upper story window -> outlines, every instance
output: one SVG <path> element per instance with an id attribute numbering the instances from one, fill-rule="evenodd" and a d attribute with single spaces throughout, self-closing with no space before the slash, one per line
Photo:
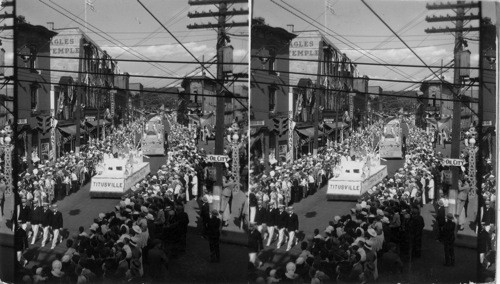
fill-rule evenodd
<path id="1" fill-rule="evenodd" d="M 25 64 L 25 67 L 29 68 L 31 72 L 36 72 L 37 65 L 37 50 L 36 46 L 32 45 L 26 45 L 22 47 L 21 47 L 19 51 L 19 54 L 21 58 Z"/>
<path id="2" fill-rule="evenodd" d="M 30 91 L 31 109 L 34 113 L 35 112 L 38 110 L 38 104 L 39 100 L 38 95 L 38 91 L 40 87 L 41 86 L 37 83 L 34 83 L 30 85 Z"/>
<path id="3" fill-rule="evenodd" d="M 276 99 L 277 91 L 277 90 L 275 86 L 268 86 L 269 102 L 269 112 L 271 113 L 275 113 L 276 109 L 276 105 L 277 97 Z"/>

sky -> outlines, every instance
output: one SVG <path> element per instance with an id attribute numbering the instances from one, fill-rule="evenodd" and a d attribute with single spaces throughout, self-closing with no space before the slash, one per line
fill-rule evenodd
<path id="1" fill-rule="evenodd" d="M 139 54 L 152 60 L 166 60 L 195 61 L 154 19 L 136 0 L 23 0 L 17 2 L 17 14 L 25 16 L 26 21 L 34 25 L 42 25 L 47 26 L 47 22 L 53 22 L 55 29 L 77 27 L 85 31 L 85 7 L 86 7 L 87 35 L 113 58 L 122 59 L 138 59 L 134 54 Z M 215 19 L 204 18 L 198 19 L 191 19 L 187 17 L 188 12 L 218 10 L 214 5 L 200 6 L 189 6 L 187 0 L 140 0 L 201 62 L 204 56 L 206 62 L 216 54 L 215 50 L 217 33 L 214 29 L 189 30 L 186 25 L 197 23 L 215 23 Z M 127 72 L 132 75 L 143 75 L 183 77 L 200 65 L 193 64 L 160 64 L 154 65 L 144 62 L 119 62 L 119 67 L 122 72 Z M 248 62 L 248 27 L 235 27 L 227 31 L 232 34 L 230 43 L 234 49 L 234 62 Z M 131 76 L 130 83 L 140 82 L 146 87 L 161 87 L 171 84 L 181 83 L 172 80 L 135 78 Z M 247 16 L 236 16 L 229 21 L 241 22 L 247 21 Z M 234 72 L 248 72 L 248 66 L 235 67 Z M 246 7 L 246 4 L 235 4 L 234 8 Z M 12 57 L 11 50 L 7 50 L 7 58 Z M 216 75 L 215 65 L 209 70 Z M 92 4 L 85 6 L 85 1 Z M 53 9 L 60 10 L 63 14 L 59 13 Z"/>
<path id="2" fill-rule="evenodd" d="M 359 0 L 255 0 L 253 6 L 253 17 L 263 17 L 268 25 L 287 29 L 288 24 L 293 24 L 296 35 L 305 30 L 324 30 L 325 25 L 328 39 L 350 58 L 354 62 L 358 62 L 423 65 L 403 43 Z M 430 23 L 425 22 L 425 16 L 455 14 L 452 10 L 439 11 L 426 9 L 426 3 L 437 3 L 440 1 L 394 1 L 368 0 L 368 4 L 424 61 L 428 65 L 434 65 L 441 66 L 441 61 L 445 66 L 453 57 L 454 35 L 450 34 L 426 34 L 424 30 L 433 27 L 454 27 L 452 22 Z M 387 79 L 420 81 L 433 73 L 427 68 L 408 68 L 399 67 L 390 69 L 383 66 L 370 66 L 358 64 L 359 75 L 365 75 L 373 79 Z M 408 88 L 414 88 L 419 86 L 414 84 L 377 81 L 371 80 L 369 86 L 380 86 L 385 90 L 399 91 Z M 478 67 L 478 41 L 473 40 L 478 38 L 478 32 L 469 32 L 466 37 L 471 39 L 468 43 L 471 54 L 471 66 Z M 490 17 L 495 24 L 494 8 L 496 4 L 491 1 L 483 1 L 483 17 Z M 453 72 L 443 72 L 446 80 L 453 81 Z M 474 21 L 465 26 L 479 26 L 479 21 Z M 477 14 L 478 9 L 473 9 L 466 14 L 472 13 Z M 471 77 L 477 77 L 477 73 L 472 72 Z M 328 5 L 333 9 L 325 9 Z M 360 53 L 360 48 L 366 52 Z"/>

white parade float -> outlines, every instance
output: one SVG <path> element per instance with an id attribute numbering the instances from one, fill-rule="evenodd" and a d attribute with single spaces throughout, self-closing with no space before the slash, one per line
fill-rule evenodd
<path id="1" fill-rule="evenodd" d="M 396 118 L 389 121 L 384 127 L 383 132 L 380 138 L 379 147 L 379 153 L 382 158 L 399 158 L 399 159 L 403 158 L 402 145 L 402 131 L 399 119 Z"/>
<path id="2" fill-rule="evenodd" d="M 120 151 L 117 159 L 110 155 L 105 155 L 104 159 L 96 168 L 96 175 L 91 179 L 90 196 L 93 197 L 102 197 L 119 198 L 136 184 L 145 178 L 150 172 L 150 166 L 149 162 L 144 162 L 142 151 L 131 150 L 129 151 Z"/>
<path id="3" fill-rule="evenodd" d="M 327 196 L 327 200 L 356 200 L 365 193 L 384 179 L 388 175 L 387 170 L 387 166 L 380 164 L 380 157 L 373 154 L 369 154 L 362 159 L 350 160 L 344 157 L 342 158 L 340 163 L 333 171 L 333 177 L 328 181 Z"/>

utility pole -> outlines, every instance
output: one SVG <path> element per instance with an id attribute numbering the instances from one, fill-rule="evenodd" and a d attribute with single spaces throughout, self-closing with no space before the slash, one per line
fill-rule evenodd
<path id="1" fill-rule="evenodd" d="M 189 29 L 198 29 L 217 28 L 217 42 L 216 46 L 217 58 L 217 82 L 216 119 L 215 144 L 214 155 L 223 155 L 224 151 L 224 131 L 225 133 L 224 116 L 225 102 L 223 90 L 224 90 L 224 60 L 223 48 L 229 40 L 229 38 L 226 33 L 226 24 L 232 27 L 239 26 L 247 26 L 249 23 L 226 23 L 227 16 L 244 15 L 248 15 L 248 10 L 242 9 L 228 11 L 227 6 L 237 3 L 248 3 L 248 0 L 191 0 L 187 3 L 192 6 L 209 5 L 218 5 L 218 12 L 200 12 L 188 13 L 188 18 L 196 18 L 217 17 L 217 24 L 195 24 L 186 26 Z M 214 204 L 214 209 L 221 211 L 221 197 L 223 185 L 223 163 L 215 163 L 216 173 L 216 181 L 213 188 Z"/>
<path id="2" fill-rule="evenodd" d="M 427 10 L 434 10 L 455 9 L 456 16 L 440 16 L 426 17 L 426 22 L 432 22 L 455 21 L 455 28 L 434 28 L 425 30 L 426 33 L 442 33 L 455 32 L 454 59 L 454 83 L 453 90 L 454 96 L 453 109 L 452 132 L 451 158 L 460 159 L 460 151 L 461 113 L 461 107 L 462 103 L 458 94 L 460 93 L 462 82 L 460 74 L 461 64 L 461 53 L 466 42 L 463 37 L 463 31 L 478 31 L 479 27 L 464 27 L 464 21 L 467 21 L 479 19 L 478 15 L 469 14 L 465 16 L 465 9 L 475 8 L 479 7 L 479 3 L 465 3 L 465 1 L 457 1 L 457 3 L 437 4 L 427 4 Z M 456 214 L 456 201 L 458 188 L 459 172 L 459 167 L 451 167 L 452 175 L 452 185 L 449 194 L 450 203 L 452 206 L 448 207 L 449 213 Z"/>
<path id="3" fill-rule="evenodd" d="M 321 75 L 323 71 L 324 71 L 322 67 L 323 63 L 323 41 L 320 41 L 319 47 L 318 60 L 317 78 L 315 86 L 317 90 L 314 90 L 314 129 L 313 152 L 313 156 L 316 156 L 318 152 L 319 128 L 319 105 L 321 96 L 324 95 L 322 89 L 320 89 L 321 83 Z"/>
<path id="4" fill-rule="evenodd" d="M 86 42 L 83 36 L 80 40 L 79 59 L 78 72 L 79 70 L 78 77 L 78 86 L 76 100 L 75 105 L 76 103 L 76 109 L 75 118 L 76 122 L 75 147 L 75 153 L 78 157 L 80 148 L 81 119 L 81 100 L 82 96 L 86 94 L 85 90 L 86 86 L 84 84 L 83 80 L 84 76 L 83 75 L 83 71 L 85 59 L 85 46 Z"/>

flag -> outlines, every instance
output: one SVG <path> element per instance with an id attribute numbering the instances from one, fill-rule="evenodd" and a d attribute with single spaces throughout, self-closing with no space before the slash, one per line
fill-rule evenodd
<path id="1" fill-rule="evenodd" d="M 86 0 L 86 6 L 89 6 L 90 10 L 93 10 L 91 11 L 95 12 L 95 7 L 93 2 L 95 2 L 95 0 L 94 1 L 88 0 Z"/>
<path id="2" fill-rule="evenodd" d="M 326 8 L 331 14 L 336 15 L 335 11 L 333 7 L 336 4 L 331 0 L 327 0 L 326 3 Z"/>

